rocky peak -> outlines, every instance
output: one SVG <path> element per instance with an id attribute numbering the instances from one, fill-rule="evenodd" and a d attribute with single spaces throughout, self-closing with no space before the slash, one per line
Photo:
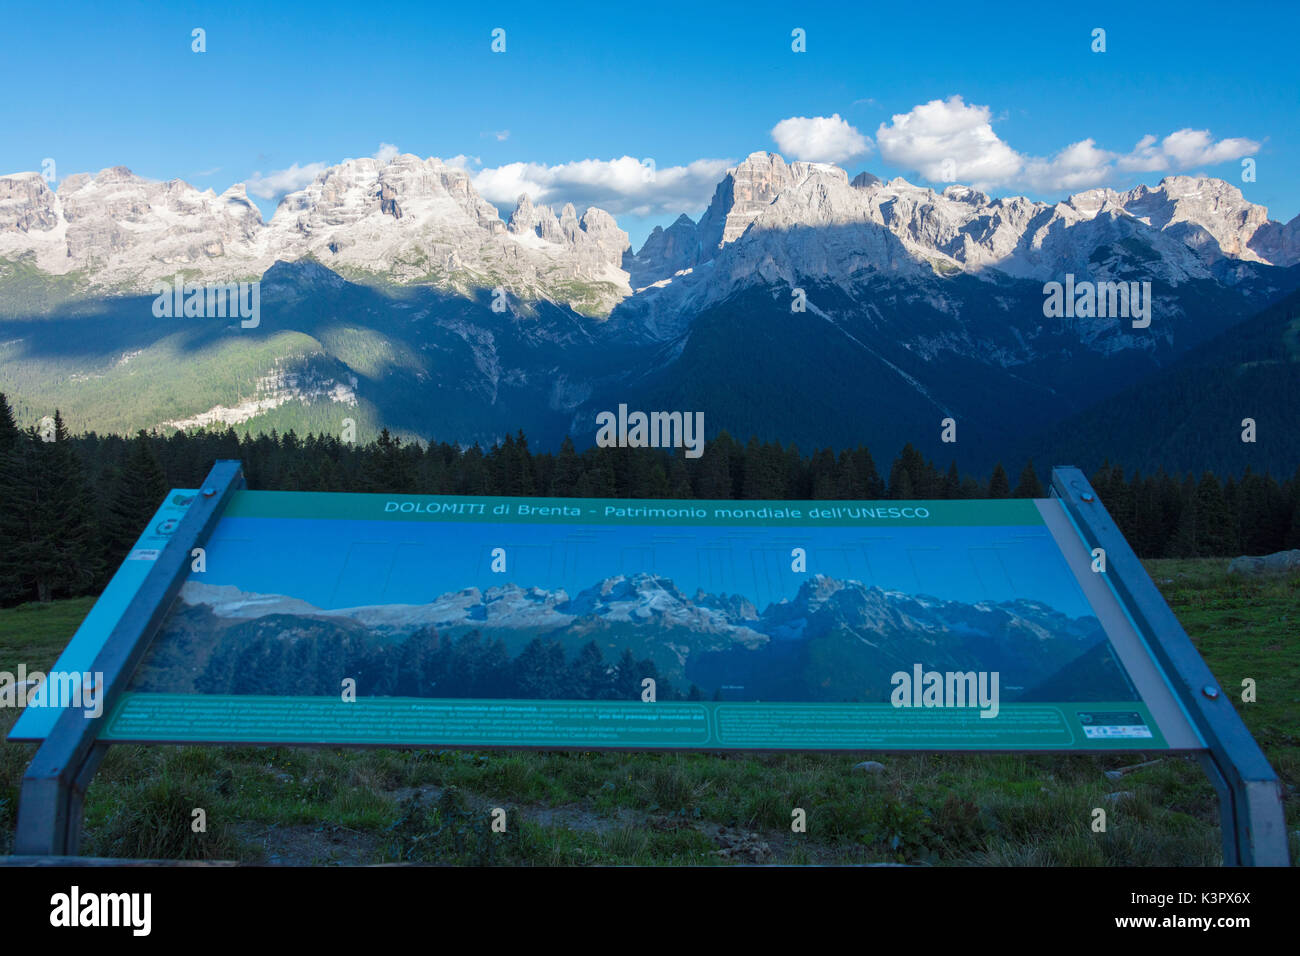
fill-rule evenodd
<path id="1" fill-rule="evenodd" d="M 218 260 L 236 273 L 247 273 L 247 263 L 257 252 L 257 238 L 263 226 L 260 214 L 241 189 L 217 196 L 210 190 L 201 191 L 178 179 L 160 183 L 137 175 L 119 165 L 96 173 L 68 176 L 53 193 L 35 173 L 0 178 L 0 237 L 0 257 L 33 256 L 38 267 L 54 275 L 83 270 L 92 275 L 92 285 L 141 289 L 158 277 L 170 277 L 180 270 L 205 272 Z"/>
<path id="2" fill-rule="evenodd" d="M 751 622 L 759 620 L 759 614 L 753 602 L 739 594 L 725 594 L 715 595 L 698 588 L 696 593 L 692 600 L 695 606 L 714 609 L 723 612 L 731 621 Z"/>
<path id="3" fill-rule="evenodd" d="M 751 154 L 741 163 L 726 173 L 716 189 L 713 199 L 699 222 L 700 240 L 706 254 L 738 238 L 774 199 L 795 181 L 792 169 L 778 154 L 759 151 Z"/>
<path id="4" fill-rule="evenodd" d="M 629 291 L 626 275 L 619 270 L 627 239 L 609 214 L 592 208 L 580 220 L 571 203 L 559 214 L 523 195 L 506 223 L 495 208 L 477 193 L 467 172 L 435 158 L 425 160 L 405 153 L 382 165 L 372 159 L 352 160 L 323 172 L 305 189 L 284 198 L 271 225 L 275 245 L 287 247 L 294 256 L 315 255 L 331 267 L 353 272 L 386 274 L 403 282 L 427 282 L 469 290 L 481 275 L 491 273 L 506 277 L 506 286 L 521 295 L 551 296 L 550 282 L 581 280 L 601 290 L 594 301 L 585 298 L 582 306 L 603 312 Z"/>
<path id="5" fill-rule="evenodd" d="M 990 197 L 986 194 L 971 187 L 959 185 L 950 185 L 943 190 L 941 195 L 948 200 L 961 203 L 977 208 L 982 208 L 990 204 Z"/>
<path id="6" fill-rule="evenodd" d="M 811 606 L 823 603 L 846 586 L 846 582 L 820 573 L 811 576 L 801 584 L 794 603 Z"/>
<path id="7" fill-rule="evenodd" d="M 1169 232 L 1210 260 L 1226 257 L 1260 261 L 1264 258 L 1251 248 L 1251 239 L 1269 222 L 1266 208 L 1247 201 L 1237 187 L 1222 180 L 1203 177 L 1172 176 L 1163 178 L 1154 189 L 1142 185 L 1115 197 L 1116 204 L 1128 214 L 1157 229 Z"/>
<path id="8" fill-rule="evenodd" d="M 682 214 L 666 229 L 656 225 L 632 261 L 631 276 L 634 289 L 644 287 L 693 267 L 699 263 L 703 254 L 698 227 L 689 216 Z"/>
<path id="9" fill-rule="evenodd" d="M 591 614 L 605 615 L 615 610 L 626 612 L 632 608 L 638 608 L 645 612 L 661 613 L 691 603 L 670 579 L 642 571 L 631 576 L 617 575 L 603 580 L 577 594 L 565 609 L 566 613 L 578 615 Z"/>
<path id="10" fill-rule="evenodd" d="M 863 173 L 850 182 L 845 171 L 826 163 L 786 162 L 773 153 L 754 153 L 725 175 L 693 235 L 656 231 L 628 265 L 634 287 L 647 290 L 642 324 L 653 337 L 672 337 L 683 331 L 673 315 L 697 311 L 752 282 L 795 285 L 803 277 L 816 276 L 847 286 L 853 276 L 872 274 L 921 277 L 957 273 L 991 276 L 993 272 L 1045 281 L 1067 274 L 1108 276 L 1134 267 L 1121 252 L 1130 238 L 1151 249 L 1146 275 L 1175 285 L 1193 279 L 1212 279 L 1211 265 L 1223 256 L 1287 266 L 1300 261 L 1300 217 L 1285 226 L 1268 220 L 1265 208 L 1248 202 L 1234 185 L 1203 177 L 1172 176 L 1153 188 L 1141 186 L 1127 192 L 1105 189 L 1087 190 L 1054 205 L 1016 196 L 996 199 L 968 186 L 950 185 L 939 192 L 897 177 L 887 182 Z"/>
<path id="11" fill-rule="evenodd" d="M 18 233 L 47 232 L 58 227 L 60 220 L 60 211 L 56 194 L 38 172 L 27 172 L 0 178 L 0 234 L 8 232 Z"/>
<path id="12" fill-rule="evenodd" d="M 577 294 L 583 311 L 601 315 L 632 290 L 621 267 L 628 238 L 609 214 L 593 207 L 580 216 L 570 203 L 557 215 L 522 198 L 509 226 L 477 192 L 468 173 L 439 159 L 400 154 L 385 163 L 371 158 L 350 159 L 321 171 L 306 187 L 284 196 L 270 222 L 266 224 L 241 183 L 218 195 L 180 181 L 154 182 L 120 166 L 66 177 L 56 192 L 36 172 L 0 177 L 0 258 L 27 259 L 52 276 L 82 271 L 86 290 L 147 291 L 158 278 L 170 278 L 181 270 L 203 281 L 227 281 L 265 273 L 275 262 L 313 259 L 349 278 L 426 283 L 470 293 L 486 274 L 498 275 L 516 295 L 565 301 Z"/>
<path id="13" fill-rule="evenodd" d="M 537 211 L 528 195 L 524 193 L 519 196 L 516 206 L 507 223 L 507 230 L 515 235 L 530 231 L 535 231 L 538 223 L 539 217 Z"/>
<path id="14" fill-rule="evenodd" d="M 124 166 L 115 166 L 102 170 L 94 179 L 95 183 L 102 186 L 120 183 L 143 183 L 148 181 L 137 176 L 128 168 Z"/>

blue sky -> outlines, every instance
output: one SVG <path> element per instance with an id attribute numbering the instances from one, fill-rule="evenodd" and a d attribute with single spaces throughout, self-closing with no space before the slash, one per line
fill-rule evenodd
<path id="1" fill-rule="evenodd" d="M 761 148 L 837 162 L 849 169 L 942 185 L 944 169 L 993 193 L 1056 199 L 1094 183 L 1125 188 L 1175 171 L 1226 178 L 1284 222 L 1300 212 L 1294 41 L 1300 32 L 1300 4 L 1041 4 L 880 6 L 763 4 L 525 4 L 135 3 L 47 2 L 32 16 L 10 16 L 0 40 L 0 67 L 6 87 L 0 173 L 34 170 L 53 157 L 59 177 L 121 164 L 154 179 L 180 178 L 217 192 L 246 181 L 268 217 L 282 189 L 310 178 L 311 165 L 376 154 L 384 143 L 421 156 L 460 157 L 494 203 L 525 185 L 541 201 L 610 207 L 638 246 L 651 225 L 701 211 L 724 164 Z M 644 158 L 656 165 L 652 183 L 627 173 Z M 1256 182 L 1241 182 L 1241 157 L 1256 159 Z M 205 29 L 207 52 L 191 52 L 191 29 Z M 794 28 L 806 30 L 807 53 L 791 52 Z M 491 30 L 506 30 L 506 52 L 491 52 Z M 1106 52 L 1090 50 L 1096 27 L 1106 29 Z"/>

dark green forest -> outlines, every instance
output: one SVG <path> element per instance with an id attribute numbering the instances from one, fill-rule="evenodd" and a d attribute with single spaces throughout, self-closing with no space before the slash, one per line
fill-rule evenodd
<path id="1" fill-rule="evenodd" d="M 866 447 L 805 453 L 792 444 L 736 440 L 724 432 L 706 444 L 702 457 L 688 460 L 679 449 L 590 448 L 580 453 L 567 438 L 557 453 L 532 453 L 522 432 L 485 449 L 437 442 L 404 442 L 385 431 L 369 443 L 346 443 L 331 435 L 239 434 L 232 428 L 194 433 L 72 436 L 56 412 L 52 432 L 18 428 L 8 402 L 0 394 L 0 606 L 100 592 L 170 488 L 198 488 L 215 459 L 241 459 L 250 488 L 267 490 L 621 498 L 782 499 L 916 499 L 1042 497 L 1048 470 L 1029 462 L 1009 471 L 999 463 L 986 479 L 961 472 L 954 460 L 944 469 L 907 444 L 886 467 Z M 1106 462 L 1090 477 L 1102 500 L 1140 557 L 1224 557 L 1300 548 L 1300 468 L 1285 481 L 1246 470 L 1242 475 L 1127 473 L 1122 464 Z"/>

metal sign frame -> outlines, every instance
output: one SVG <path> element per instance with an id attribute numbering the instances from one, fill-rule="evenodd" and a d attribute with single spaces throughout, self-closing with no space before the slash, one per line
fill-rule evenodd
<path id="1" fill-rule="evenodd" d="M 1052 473 L 1051 496 L 1059 498 L 1088 549 L 1103 548 L 1106 556 L 1106 579 L 1138 629 L 1150 653 L 1165 672 L 1179 701 L 1209 746 L 1198 757 L 1219 794 L 1225 865 L 1289 865 L 1289 856 L 1279 779 L 1080 469 L 1057 466 Z M 93 671 L 104 674 L 102 717 L 91 718 L 71 708 L 61 713 L 30 764 L 22 783 L 15 854 L 34 856 L 74 856 L 78 853 L 85 792 L 109 745 L 98 739 L 101 727 L 126 688 L 172 606 L 185 579 L 192 550 L 207 543 L 233 493 L 246 487 L 240 461 L 216 461 L 202 488 L 94 660 Z"/>
<path id="2" fill-rule="evenodd" d="M 102 676 L 103 715 L 109 713 L 133 675 L 176 598 L 191 562 L 191 550 L 204 544 L 216 526 L 232 493 L 246 486 L 240 461 L 216 461 L 202 487 L 95 659 L 91 671 Z M 22 782 L 15 850 L 18 855 L 78 855 L 84 794 L 109 746 L 97 740 L 103 717 L 93 718 L 69 707 L 61 713 L 30 764 Z"/>
<path id="3" fill-rule="evenodd" d="M 1233 706 L 1082 472 L 1078 468 L 1057 466 L 1052 471 L 1051 494 L 1061 499 L 1089 548 L 1104 550 L 1106 577 L 1140 631 L 1152 655 L 1163 668 L 1175 693 L 1209 746 L 1199 759 L 1219 795 L 1225 865 L 1286 866 L 1290 863 L 1280 781 Z"/>

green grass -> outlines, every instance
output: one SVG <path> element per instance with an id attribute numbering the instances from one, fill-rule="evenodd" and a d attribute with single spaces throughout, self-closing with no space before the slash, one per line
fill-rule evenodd
<path id="1" fill-rule="evenodd" d="M 48 310 L 75 298 L 85 291 L 89 283 L 88 273 L 80 269 L 61 276 L 53 276 L 36 267 L 34 255 L 29 254 L 16 260 L 0 258 L 0 281 L 5 285 L 5 294 L 0 301 L 0 317 L 25 317 Z"/>
<path id="2" fill-rule="evenodd" d="M 1217 800 L 1196 762 L 1171 756 L 1113 782 L 1103 772 L 1161 756 L 1134 754 L 1111 756 L 875 755 L 887 768 L 877 775 L 851 772 L 852 764 L 873 755 L 758 755 L 354 750 L 311 748 L 117 746 L 111 749 L 88 794 L 82 852 L 108 856 L 312 863 L 600 864 L 851 863 L 896 862 L 929 865 L 1216 865 L 1220 860 Z M 1248 579 L 1227 576 L 1223 560 L 1148 562 L 1152 575 L 1284 781 L 1293 857 L 1300 851 L 1300 647 L 1293 637 L 1300 608 L 1300 576 Z M 48 667 L 93 602 L 84 599 L 0 611 L 0 669 Z M 10 846 L 19 781 L 34 748 L 4 743 L 0 747 L 0 853 Z M 1107 833 L 1093 833 L 1088 825 L 1095 807 L 1108 810 Z M 1241 703 L 1239 687 L 1246 677 L 1257 681 L 1257 703 Z M 793 809 L 806 812 L 807 833 L 791 832 Z M 493 809 L 505 810 L 505 832 L 491 830 Z M 206 813 L 206 831 L 193 830 L 194 810 Z M 0 710 L 0 731 L 7 732 L 16 714 Z"/>

